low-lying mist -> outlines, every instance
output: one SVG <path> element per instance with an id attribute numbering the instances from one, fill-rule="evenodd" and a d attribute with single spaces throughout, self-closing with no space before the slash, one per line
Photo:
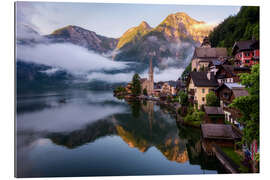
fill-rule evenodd
<path id="1" fill-rule="evenodd" d="M 85 48 L 75 45 L 67 43 L 55 43 L 53 44 L 38 44 L 33 46 L 21 45 L 17 45 L 17 59 L 21 59 L 24 61 L 36 63 L 56 67 L 60 67 L 74 74 L 80 73 L 84 73 L 90 71 L 110 70 L 121 69 L 125 69 L 127 66 L 127 64 L 123 62 L 118 62 L 110 60 L 102 56 L 97 54 L 90 51 Z"/>
<path id="2" fill-rule="evenodd" d="M 134 74 L 138 72 L 135 68 L 135 63 L 116 61 L 114 61 L 108 58 L 88 50 L 88 49 L 75 45 L 68 43 L 55 43 L 47 44 L 43 44 L 25 45 L 17 44 L 16 53 L 17 57 L 16 58 L 21 60 L 27 62 L 42 64 L 52 67 L 52 68 L 41 72 L 50 75 L 60 70 L 64 70 L 76 77 L 84 78 L 85 82 L 99 81 L 103 81 L 107 83 L 126 83 L 131 81 Z M 162 63 L 166 65 L 166 68 L 160 69 L 156 67 L 154 69 L 154 81 L 162 81 L 177 80 L 181 75 L 184 69 L 174 65 L 178 61 L 183 63 L 189 62 L 191 57 L 186 57 L 186 59 L 181 60 L 177 60 L 169 58 Z M 142 69 L 139 74 L 143 78 L 148 77 L 148 68 L 146 69 Z"/>

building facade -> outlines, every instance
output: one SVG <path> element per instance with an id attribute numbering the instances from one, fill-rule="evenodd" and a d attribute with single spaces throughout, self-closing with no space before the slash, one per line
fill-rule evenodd
<path id="1" fill-rule="evenodd" d="M 199 109 L 201 108 L 201 106 L 206 104 L 206 96 L 209 92 L 214 91 L 215 88 L 218 87 L 218 83 L 213 73 L 209 72 L 191 72 L 189 76 L 187 84 L 187 88 L 189 100 L 192 103 L 197 104 Z"/>
<path id="2" fill-rule="evenodd" d="M 232 49 L 232 54 L 234 55 L 237 65 L 242 66 L 251 66 L 255 64 L 259 63 L 259 41 L 255 40 L 248 40 L 244 41 L 240 41 L 236 42 L 235 43 Z"/>
<path id="3" fill-rule="evenodd" d="M 200 71 L 206 69 L 213 60 L 217 60 L 219 59 L 221 60 L 227 57 L 227 49 L 225 48 L 212 48 L 210 43 L 207 37 L 206 36 L 201 46 L 196 48 L 195 49 L 192 60 L 191 67 L 192 65 L 191 70 L 194 71 Z"/>

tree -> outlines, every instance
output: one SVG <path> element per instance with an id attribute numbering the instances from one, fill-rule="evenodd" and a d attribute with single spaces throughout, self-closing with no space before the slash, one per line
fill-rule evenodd
<path id="1" fill-rule="evenodd" d="M 146 88 L 143 89 L 143 93 L 146 97 L 148 94 Z"/>
<path id="2" fill-rule="evenodd" d="M 191 71 L 191 61 L 189 64 L 185 69 L 181 76 L 181 79 L 184 81 L 186 81 L 188 76 Z"/>
<path id="3" fill-rule="evenodd" d="M 188 97 L 187 93 L 183 92 L 185 91 L 181 91 L 178 93 L 180 100 L 180 104 L 183 106 L 187 106 L 188 104 Z"/>
<path id="4" fill-rule="evenodd" d="M 217 97 L 213 91 L 209 92 L 206 96 L 206 105 L 209 106 L 219 106 L 220 105 L 219 101 Z"/>
<path id="5" fill-rule="evenodd" d="M 259 64 L 253 66 L 250 74 L 246 73 L 241 74 L 240 76 L 241 84 L 244 85 L 249 93 L 249 96 L 241 96 L 234 99 L 230 106 L 237 109 L 241 112 L 242 116 L 242 117 L 237 120 L 244 125 L 242 143 L 248 144 L 249 145 L 251 144 L 253 140 L 257 140 L 258 143 L 259 141 Z"/>
<path id="6" fill-rule="evenodd" d="M 132 86 L 131 90 L 133 95 L 137 96 L 141 94 L 141 88 L 140 77 L 137 73 L 135 74 L 134 75 L 132 81 Z"/>
<path id="7" fill-rule="evenodd" d="M 230 16 L 224 20 L 224 21 L 214 28 L 212 32 L 209 35 L 209 40 L 211 43 L 212 47 L 222 47 L 231 48 L 235 42 L 235 41 L 252 39 L 252 37 L 257 38 L 255 39 L 259 40 L 259 7 L 253 6 L 243 6 L 237 14 L 233 16 Z"/>

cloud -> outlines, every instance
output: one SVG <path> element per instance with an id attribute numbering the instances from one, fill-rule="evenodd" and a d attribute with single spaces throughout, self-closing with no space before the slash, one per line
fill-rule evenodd
<path id="1" fill-rule="evenodd" d="M 39 71 L 46 74 L 48 75 L 51 75 L 55 73 L 61 69 L 58 68 L 51 68 L 43 71 Z"/>
<path id="2" fill-rule="evenodd" d="M 84 73 L 90 71 L 113 70 L 118 70 L 128 68 L 127 63 L 114 61 L 108 59 L 100 55 L 94 53 L 82 47 L 71 44 L 65 43 L 67 44 L 62 44 L 38 44 L 34 46 L 29 46 L 17 45 L 17 51 L 16 58 L 25 61 L 57 67 L 62 68 L 74 74 Z"/>
<path id="3" fill-rule="evenodd" d="M 191 27 L 197 30 L 202 30 L 207 31 L 211 30 L 219 24 L 216 23 L 205 23 L 201 24 L 195 24 Z"/>
<path id="4" fill-rule="evenodd" d="M 183 68 L 176 68 L 172 67 L 170 68 L 166 68 L 168 69 L 161 70 L 157 68 L 154 68 L 154 80 L 155 82 L 162 81 L 177 80 L 181 75 L 184 70 Z M 148 70 L 144 71 L 145 72 L 139 75 L 144 78 L 148 77 Z"/>
<path id="5" fill-rule="evenodd" d="M 111 74 L 100 72 L 94 72 L 87 75 L 87 77 L 88 81 L 98 80 L 107 82 L 112 83 L 123 83 L 130 82 L 135 72 L 125 73 L 121 73 Z"/>

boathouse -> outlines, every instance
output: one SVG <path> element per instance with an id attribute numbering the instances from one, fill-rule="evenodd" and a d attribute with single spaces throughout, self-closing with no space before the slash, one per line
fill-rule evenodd
<path id="1" fill-rule="evenodd" d="M 221 107 L 209 106 L 204 106 L 205 112 L 204 122 L 207 123 L 220 124 L 224 124 L 225 119 L 225 115 L 224 112 Z"/>
<path id="2" fill-rule="evenodd" d="M 202 124 L 201 126 L 202 138 L 203 136 L 202 146 L 204 150 L 207 154 L 212 154 L 212 150 L 213 144 L 215 144 L 221 147 L 231 147 L 236 148 L 236 142 L 240 141 L 242 136 L 239 132 L 234 129 L 232 125 L 222 124 L 212 124 L 206 123 L 208 124 Z"/>

